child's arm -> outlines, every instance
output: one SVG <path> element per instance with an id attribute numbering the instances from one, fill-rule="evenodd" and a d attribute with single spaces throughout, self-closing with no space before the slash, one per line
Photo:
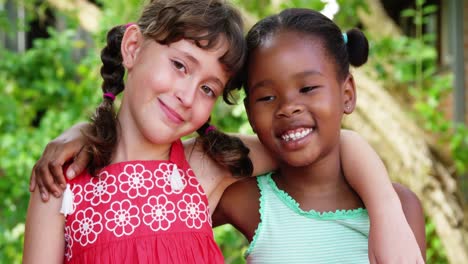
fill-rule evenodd
<path id="1" fill-rule="evenodd" d="M 356 133 L 348 130 L 343 130 L 341 134 L 341 140 L 340 144 L 343 170 L 348 182 L 361 198 L 368 210 L 370 219 L 369 256 L 371 263 L 401 263 L 402 259 L 406 263 L 423 263 L 421 252 L 419 247 L 404 215 L 400 201 L 389 179 L 384 164 L 369 144 Z"/>
<path id="2" fill-rule="evenodd" d="M 66 172 L 68 178 L 72 178 L 76 175 L 80 174 L 86 167 L 90 160 L 90 158 L 86 151 L 82 151 L 85 143 L 81 131 L 89 127 L 89 123 L 79 123 L 70 128 L 48 144 L 39 160 L 36 163 L 32 171 L 30 182 L 30 191 L 33 192 L 37 184 L 43 201 L 49 200 L 49 191 L 56 197 L 60 196 L 65 187 L 65 177 L 63 174 L 63 166 L 68 160 L 73 160 Z M 254 168 L 253 175 L 259 175 L 275 169 L 276 163 L 255 135 L 246 135 L 236 134 L 246 145 L 250 150 L 250 156 L 254 164 Z M 232 179 L 229 183 L 233 183 Z"/>
<path id="3" fill-rule="evenodd" d="M 64 233 L 64 216 L 59 212 L 61 204 L 61 198 L 52 197 L 48 203 L 43 203 L 40 198 L 40 194 L 37 190 L 31 193 L 31 195 L 26 220 L 23 260 L 23 264 L 36 263 L 63 263 L 64 257 L 65 240 Z"/>
<path id="4" fill-rule="evenodd" d="M 89 127 L 89 123 L 80 123 L 75 125 L 50 142 L 46 147 L 42 155 L 33 168 L 30 180 L 30 191 L 33 192 L 37 184 L 42 200 L 47 201 L 49 198 L 49 191 L 56 197 L 59 197 L 65 188 L 65 178 L 63 174 L 63 166 L 68 160 L 73 160 L 66 172 L 68 177 L 72 178 L 82 172 L 86 167 L 90 160 L 90 158 L 86 151 L 82 151 L 85 143 L 81 131 Z"/>

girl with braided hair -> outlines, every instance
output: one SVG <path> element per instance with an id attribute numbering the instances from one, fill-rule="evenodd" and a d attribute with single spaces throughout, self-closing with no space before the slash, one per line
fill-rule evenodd
<path id="1" fill-rule="evenodd" d="M 213 238 L 208 197 L 204 191 L 206 178 L 197 177 L 184 156 L 190 145 L 184 145 L 180 139 L 202 127 L 208 120 L 213 106 L 220 95 L 226 97 L 233 88 L 233 77 L 243 64 L 245 52 L 242 20 L 237 10 L 223 1 L 211 0 L 153 0 L 145 7 L 137 23 L 114 27 L 107 34 L 107 45 L 102 51 L 103 102 L 99 105 L 89 127 L 83 131 L 86 144 L 90 149 L 92 159 L 86 172 L 67 182 L 66 192 L 62 198 L 43 203 L 37 191 L 32 193 L 27 217 L 23 263 L 223 263 L 223 257 Z M 224 149 L 212 148 L 206 150 L 219 165 L 215 167 L 199 158 L 200 165 L 212 168 L 202 171 L 207 178 L 216 174 L 219 167 L 239 177 L 250 176 L 253 169 L 248 150 L 239 139 L 220 134 L 217 130 L 210 129 L 198 140 L 208 146 L 211 138 L 229 141 L 229 147 Z M 125 93 L 117 114 L 114 110 L 114 100 L 121 92 Z M 124 84 L 125 71 L 127 76 Z"/>

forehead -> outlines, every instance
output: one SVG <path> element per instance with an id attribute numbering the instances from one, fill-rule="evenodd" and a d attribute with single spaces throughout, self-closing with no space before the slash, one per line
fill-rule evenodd
<path id="1" fill-rule="evenodd" d="M 254 81 L 262 81 L 264 78 L 269 79 L 286 78 L 295 74 L 307 71 L 313 71 L 332 76 L 336 74 L 330 60 L 327 55 L 322 43 L 318 37 L 311 36 L 295 32 L 281 32 L 281 31 L 270 36 L 257 48 L 252 53 L 248 62 L 249 76 L 249 86 Z"/>

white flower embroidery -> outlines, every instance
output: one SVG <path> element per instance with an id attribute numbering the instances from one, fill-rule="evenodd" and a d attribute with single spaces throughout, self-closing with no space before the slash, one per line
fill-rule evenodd
<path id="1" fill-rule="evenodd" d="M 101 232 L 102 232 L 103 228 L 101 221 L 103 217 L 99 213 L 94 211 L 93 208 L 87 208 L 87 209 L 76 212 L 76 217 L 71 225 L 71 229 L 73 232 L 73 238 L 77 241 L 83 246 L 94 243 Z"/>
<path id="2" fill-rule="evenodd" d="M 166 194 L 171 194 L 173 193 L 177 194 L 181 193 L 187 184 L 187 181 L 184 176 L 185 175 L 184 171 L 179 168 L 178 167 L 178 171 L 181 177 L 180 179 L 183 187 L 179 189 L 173 189 L 171 185 L 170 177 L 172 176 L 173 169 L 175 165 L 170 163 L 162 163 L 158 166 L 160 167 L 154 171 L 154 175 L 156 179 L 155 183 L 160 189 L 161 187 Z"/>
<path id="3" fill-rule="evenodd" d="M 71 234 L 70 227 L 66 226 L 68 227 L 65 227 L 65 257 L 68 261 L 69 260 L 72 258 L 72 252 L 73 240 L 71 236 Z"/>
<path id="4" fill-rule="evenodd" d="M 138 216 L 139 210 L 137 206 L 131 204 L 130 200 L 123 200 L 122 202 L 116 201 L 111 204 L 109 209 L 105 212 L 106 227 L 109 231 L 113 232 L 115 236 L 120 237 L 124 235 L 129 235 L 133 233 L 136 227 L 138 227 L 140 223 L 140 220 Z"/>
<path id="5" fill-rule="evenodd" d="M 80 185 L 76 184 L 75 183 L 71 189 L 73 194 L 73 212 L 75 211 L 79 204 L 83 201 L 83 197 L 82 193 L 83 187 Z"/>
<path id="6" fill-rule="evenodd" d="M 185 222 L 188 227 L 193 228 L 200 229 L 203 223 L 207 221 L 207 209 L 206 205 L 202 200 L 199 194 L 183 194 L 183 200 L 179 201 L 177 205 L 180 211 L 179 216 L 180 219 Z"/>
<path id="7" fill-rule="evenodd" d="M 192 169 L 189 169 L 186 171 L 187 173 L 189 185 L 195 187 L 200 194 L 205 195 L 205 192 L 202 187 Z"/>
<path id="8" fill-rule="evenodd" d="M 134 165 L 130 164 L 125 166 L 124 171 L 119 176 L 120 187 L 120 191 L 126 193 L 131 198 L 136 198 L 137 196 L 144 197 L 148 195 L 149 190 L 153 188 L 154 185 L 151 172 L 148 170 L 146 170 L 142 164 L 138 164 Z"/>
<path id="9" fill-rule="evenodd" d="M 85 185 L 84 188 L 85 193 L 84 198 L 86 201 L 90 201 L 93 206 L 95 206 L 101 203 L 108 203 L 110 200 L 112 195 L 117 192 L 116 179 L 114 175 L 110 174 L 106 171 L 104 171 L 97 177 L 93 177 L 90 182 Z"/>
<path id="10" fill-rule="evenodd" d="M 153 196 L 149 197 L 148 202 L 142 206 L 142 211 L 144 215 L 143 220 L 145 224 L 149 226 L 154 231 L 163 230 L 167 230 L 176 219 L 176 214 L 174 213 L 175 207 L 174 203 L 168 200 L 165 195 L 161 195 L 157 196 Z"/>

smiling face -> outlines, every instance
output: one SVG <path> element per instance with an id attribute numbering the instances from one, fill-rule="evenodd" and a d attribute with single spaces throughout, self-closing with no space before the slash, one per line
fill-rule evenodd
<path id="1" fill-rule="evenodd" d="M 222 94 L 225 85 L 230 77 L 219 60 L 228 48 L 226 41 L 221 41 L 214 49 L 203 49 L 199 47 L 192 41 L 183 39 L 168 45 L 163 45 L 151 39 L 144 39 L 136 27 L 129 29 L 124 38 L 122 48 L 123 62 L 128 71 L 125 93 L 120 112 L 121 124 L 132 130 L 139 131 L 145 139 L 154 144 L 166 144 L 193 132 L 207 121 L 213 106 L 218 96 Z"/>
<path id="2" fill-rule="evenodd" d="M 247 81 L 249 92 L 245 102 L 250 122 L 262 143 L 283 162 L 295 167 L 306 166 L 324 157 L 333 151 L 338 151 L 341 118 L 345 110 L 345 106 L 354 107 L 354 83 L 350 75 L 343 81 L 338 80 L 335 68 L 318 38 L 307 36 L 301 33 L 280 31 L 274 34 L 255 50 L 251 54 L 248 67 L 249 77 Z"/>

